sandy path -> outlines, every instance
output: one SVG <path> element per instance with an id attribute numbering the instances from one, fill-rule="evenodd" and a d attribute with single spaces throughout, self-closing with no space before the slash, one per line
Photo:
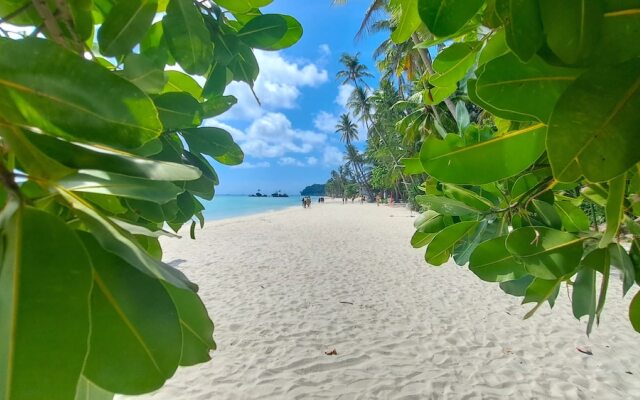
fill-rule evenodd
<path id="1" fill-rule="evenodd" d="M 640 336 L 632 330 L 626 318 L 626 307 L 634 292 L 622 301 L 619 279 L 613 279 L 602 325 L 588 339 L 584 333 L 585 322 L 573 320 L 564 288 L 551 317 L 547 305 L 528 321 L 520 320 L 529 308 L 518 306 L 518 300 L 502 293 L 495 285 L 484 283 L 467 270 L 452 264 L 435 269 L 424 264 L 422 251 L 409 247 L 413 219 L 406 210 L 370 205 L 331 203 L 224 221 L 209 223 L 196 242 L 187 239 L 166 241 L 165 259 L 186 272 L 201 288 L 201 293 L 215 323 L 218 348 L 209 364 L 179 370 L 161 391 L 141 398 L 198 400 L 223 399 L 547 399 L 551 398 L 618 399 L 640 398 Z M 590 346 L 592 357 L 577 351 L 576 346 Z M 338 356 L 327 356 L 323 352 L 336 349 Z"/>

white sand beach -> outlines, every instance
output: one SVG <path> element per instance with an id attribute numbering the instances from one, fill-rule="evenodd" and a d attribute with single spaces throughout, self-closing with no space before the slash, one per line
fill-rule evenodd
<path id="1" fill-rule="evenodd" d="M 496 284 L 483 283 L 471 272 L 452 263 L 436 268 L 424 264 L 424 250 L 410 247 L 413 219 L 407 209 L 356 203 L 344 205 L 335 201 L 324 204 L 208 223 L 195 242 L 187 238 L 165 241 L 165 260 L 178 267 L 201 286 L 200 292 L 216 325 L 215 337 L 218 347 L 209 363 L 181 369 L 160 391 L 134 399 L 198 400 L 231 399 L 640 399 L 640 335 L 634 332 L 627 318 L 627 306 L 634 293 L 621 300 L 621 285 L 616 277 L 612 280 L 602 321 L 589 338 L 585 334 L 586 321 L 574 320 L 564 287 L 552 313 L 546 305 L 530 320 L 521 319 L 533 305 L 519 306 L 519 299 L 504 294 Z M 592 355 L 581 354 L 576 348 L 590 348 Z M 335 349 L 336 355 L 325 355 Z"/>

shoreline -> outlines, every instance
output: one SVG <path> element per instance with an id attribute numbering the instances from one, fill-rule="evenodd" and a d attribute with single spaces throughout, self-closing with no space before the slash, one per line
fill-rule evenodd
<path id="1" fill-rule="evenodd" d="M 626 310 L 634 289 L 622 300 L 620 279 L 612 279 L 601 323 L 588 338 L 585 334 L 586 320 L 575 320 L 564 287 L 552 311 L 546 304 L 529 320 L 521 320 L 532 305 L 520 306 L 521 299 L 506 295 L 496 285 L 481 281 L 465 267 L 449 264 L 433 268 L 424 263 L 424 249 L 411 249 L 412 219 L 407 208 L 343 203 L 329 200 L 324 204 L 307 209 L 293 207 L 277 211 L 208 222 L 197 234 L 197 240 L 162 238 L 166 261 L 175 266 L 201 287 L 199 292 L 215 324 L 214 337 L 218 346 L 209 363 L 181 369 L 158 392 L 138 397 L 116 396 L 120 399 L 192 400 L 225 399 L 447 398 L 520 398 L 617 399 L 640 398 L 640 350 L 637 335 L 627 320 Z M 578 348 L 591 350 L 592 355 L 581 353 Z"/>

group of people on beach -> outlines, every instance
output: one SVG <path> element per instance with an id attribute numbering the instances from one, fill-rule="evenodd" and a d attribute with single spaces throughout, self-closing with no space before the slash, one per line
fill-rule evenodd
<path id="1" fill-rule="evenodd" d="M 311 198 L 308 196 L 302 198 L 302 202 L 303 208 L 310 208 L 311 206 Z"/>

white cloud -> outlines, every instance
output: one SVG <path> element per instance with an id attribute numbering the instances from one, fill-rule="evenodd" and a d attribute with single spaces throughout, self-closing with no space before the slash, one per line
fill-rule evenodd
<path id="1" fill-rule="evenodd" d="M 307 164 L 311 166 L 313 166 L 317 165 L 318 161 L 319 160 L 315 157 L 308 157 L 307 160 Z"/>
<path id="2" fill-rule="evenodd" d="M 346 110 L 347 108 L 347 103 L 350 96 L 354 90 L 355 88 L 353 85 L 349 84 L 345 84 L 338 87 L 338 94 L 335 100 L 335 103 L 339 105 L 344 109 Z"/>
<path id="3" fill-rule="evenodd" d="M 278 164 L 285 166 L 297 166 L 301 167 L 306 165 L 304 163 L 292 157 L 282 157 L 278 162 Z"/>
<path id="4" fill-rule="evenodd" d="M 231 168 L 244 169 L 264 168 L 268 168 L 270 167 L 270 163 L 265 161 L 261 162 L 253 163 L 245 161 L 241 164 L 233 167 Z"/>
<path id="5" fill-rule="evenodd" d="M 315 127 L 319 130 L 323 132 L 331 133 L 335 132 L 335 128 L 338 123 L 338 117 L 334 114 L 329 113 L 325 111 L 322 111 L 316 115 L 313 122 Z"/>
<path id="6" fill-rule="evenodd" d="M 341 165 L 344 161 L 344 155 L 342 151 L 336 147 L 332 146 L 328 146 L 324 148 L 323 159 L 324 164 L 329 165 Z"/>
<path id="7" fill-rule="evenodd" d="M 280 52 L 268 52 L 256 50 L 255 54 L 260 68 L 260 72 L 254 86 L 254 90 L 263 107 L 258 104 L 248 85 L 241 82 L 232 82 L 227 88 L 225 94 L 237 96 L 238 104 L 219 118 L 226 120 L 234 119 L 239 120 L 251 120 L 259 117 L 268 111 L 272 111 L 280 109 L 291 109 L 297 107 L 297 102 L 301 94 L 300 87 L 316 87 L 328 81 L 328 72 L 313 63 L 293 62 L 285 59 Z"/>
<path id="8" fill-rule="evenodd" d="M 322 56 L 330 56 L 332 52 L 331 51 L 330 46 L 327 44 L 322 44 L 319 46 L 319 50 Z"/>
<path id="9" fill-rule="evenodd" d="M 325 143 L 328 135 L 308 130 L 294 129 L 291 122 L 283 113 L 267 113 L 252 122 L 245 131 L 241 131 L 217 120 L 210 120 L 205 123 L 209 126 L 219 127 L 229 131 L 245 153 L 247 155 L 260 158 L 270 158 L 283 157 L 288 153 L 307 154 Z"/>

